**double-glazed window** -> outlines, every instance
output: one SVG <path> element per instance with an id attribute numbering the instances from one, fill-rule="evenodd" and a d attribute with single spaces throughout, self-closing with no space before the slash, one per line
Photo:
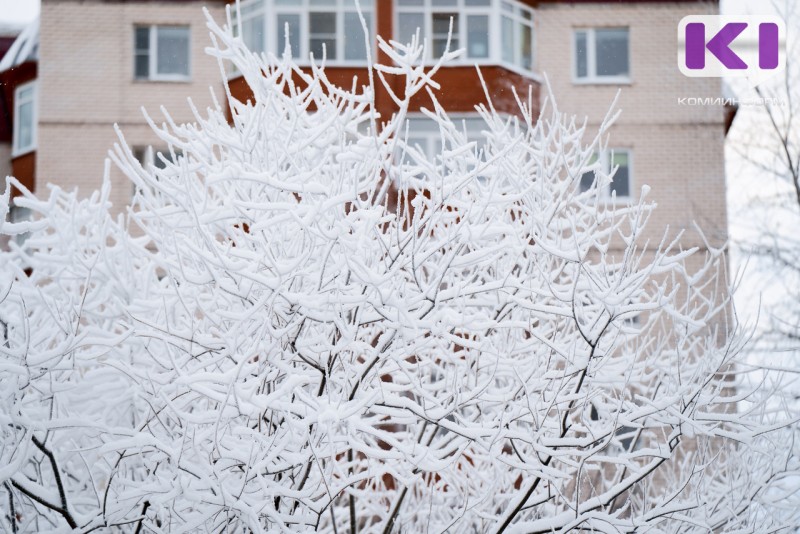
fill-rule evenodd
<path id="1" fill-rule="evenodd" d="M 315 60 L 321 60 L 324 54 L 327 61 L 337 63 L 358 62 L 363 63 L 367 56 L 367 44 L 374 41 L 373 0 L 361 0 L 360 4 L 369 35 L 365 37 L 363 26 L 356 7 L 355 0 L 253 0 L 242 3 L 240 8 L 242 37 L 251 51 L 260 52 L 268 51 L 280 56 L 285 51 L 287 43 L 291 48 L 292 56 L 301 63 L 307 61 L 312 53 Z"/>
<path id="2" fill-rule="evenodd" d="M 20 85 L 15 91 L 14 99 L 13 142 L 13 155 L 16 156 L 29 152 L 36 148 L 37 112 L 37 86 L 35 82 Z"/>
<path id="3" fill-rule="evenodd" d="M 178 158 L 183 155 L 182 151 L 175 149 L 171 151 L 167 149 L 156 151 L 151 146 L 137 146 L 132 149 L 133 155 L 144 168 L 154 167 L 157 169 L 165 169 L 167 165 L 176 163 Z"/>
<path id="4" fill-rule="evenodd" d="M 154 150 L 152 146 L 137 146 L 132 148 L 132 152 L 135 159 L 149 172 L 154 169 L 163 170 L 169 165 L 176 164 L 181 156 L 183 156 L 183 151 L 176 149 L 163 149 L 158 151 Z M 138 188 L 134 182 L 132 192 L 133 196 L 138 192 Z"/>
<path id="5" fill-rule="evenodd" d="M 407 45 L 419 30 L 420 42 L 428 42 L 426 61 L 435 61 L 445 52 L 449 35 L 451 52 L 464 48 L 465 54 L 459 59 L 466 64 L 482 63 L 503 64 L 531 72 L 534 67 L 534 10 L 517 0 L 394 0 L 393 40 Z M 369 35 L 365 35 L 354 0 L 242 0 L 237 11 L 238 22 L 235 27 L 250 50 L 256 52 L 268 52 L 280 57 L 288 44 L 295 59 L 304 64 L 312 53 L 316 60 L 322 59 L 323 51 L 329 64 L 363 64 L 366 59 L 367 46 L 375 46 L 375 0 L 361 0 L 360 4 Z"/>
<path id="6" fill-rule="evenodd" d="M 629 81 L 630 73 L 629 30 L 626 26 L 616 28 L 593 28 L 576 30 L 574 34 L 574 79 L 579 82 L 612 82 Z"/>
<path id="7" fill-rule="evenodd" d="M 502 40 L 502 58 L 504 62 L 512 64 L 526 70 L 533 70 L 533 11 L 525 6 L 508 2 L 502 2 L 502 26 L 501 30 Z"/>
<path id="8" fill-rule="evenodd" d="M 419 28 L 420 39 L 426 39 L 430 44 L 429 53 L 432 59 L 438 59 L 445 51 L 452 20 L 452 31 L 450 45 L 451 52 L 465 46 L 467 56 L 471 58 L 489 58 L 489 34 L 490 0 L 396 0 L 397 10 L 397 26 L 396 37 L 399 42 L 409 43 Z"/>
<path id="9" fill-rule="evenodd" d="M 631 166 L 631 151 L 626 149 L 604 150 L 606 151 L 594 155 L 589 163 L 591 165 L 599 164 L 604 173 L 610 174 L 616 166 L 617 170 L 613 177 L 613 181 L 604 192 L 610 196 L 614 192 L 617 198 L 625 198 L 630 197 L 632 188 L 631 177 L 632 179 Z M 583 174 L 581 178 L 580 188 L 582 192 L 588 190 L 596 179 L 594 171 L 588 171 Z"/>
<path id="10" fill-rule="evenodd" d="M 429 42 L 428 60 L 436 60 L 444 53 L 450 33 L 450 51 L 465 48 L 464 60 L 491 60 L 504 62 L 529 71 L 533 66 L 533 10 L 517 2 L 490 0 L 396 0 L 397 11 L 395 39 L 407 45 L 418 30 L 420 39 Z M 493 35 L 501 36 L 497 42 L 493 42 Z"/>
<path id="11" fill-rule="evenodd" d="M 187 81 L 190 77 L 190 26 L 152 25 L 150 26 L 135 26 L 134 78 L 142 80 L 167 81 Z"/>
<path id="12" fill-rule="evenodd" d="M 33 220 L 33 213 L 31 209 L 17 205 L 13 200 L 9 208 L 9 222 L 14 223 L 21 223 Z M 23 246 L 25 242 L 30 236 L 30 232 L 25 232 L 16 234 L 11 239 L 19 246 Z"/>
<path id="13" fill-rule="evenodd" d="M 444 140 L 437 122 L 425 116 L 413 116 L 406 121 L 408 126 L 406 144 L 421 152 L 430 164 L 438 167 L 444 164 L 444 152 L 458 148 L 450 145 L 450 143 Z M 475 116 L 468 116 L 463 118 L 452 118 L 453 122 L 460 131 L 465 134 L 468 142 L 475 142 L 477 152 L 485 150 L 487 142 L 484 132 L 487 127 L 485 122 L 482 118 Z M 405 153 L 403 161 L 406 165 L 415 166 L 419 163 L 411 154 Z M 421 168 L 418 177 L 425 177 L 425 171 Z M 401 135 L 406 136 L 405 128 Z"/>

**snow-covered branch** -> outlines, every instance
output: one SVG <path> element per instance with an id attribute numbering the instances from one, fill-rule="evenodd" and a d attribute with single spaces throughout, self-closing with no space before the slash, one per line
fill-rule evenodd
<path id="1" fill-rule="evenodd" d="M 247 104 L 231 98 L 195 115 L 194 124 L 175 124 L 164 109 L 163 125 L 147 120 L 174 155 L 161 169 L 138 163 L 121 133 L 111 159 L 137 187 L 132 206 L 121 216 L 112 215 L 108 183 L 86 200 L 54 187 L 46 200 L 27 193 L 16 201 L 37 213 L 34 222 L 2 225 L 3 234 L 30 233 L 26 242 L 0 254 L 3 342 L 0 348 L 0 481 L 5 489 L 2 524 L 8 531 L 297 532 L 506 532 L 751 530 L 797 519 L 779 508 L 794 498 L 795 455 L 777 446 L 791 416 L 767 410 L 768 386 L 746 391 L 734 386 L 742 340 L 733 323 L 722 252 L 682 250 L 680 236 L 649 243 L 644 229 L 655 206 L 644 198 L 630 204 L 613 203 L 600 192 L 612 178 L 590 160 L 606 138 L 614 113 L 593 133 L 550 104 L 536 117 L 522 94 L 518 116 L 500 116 L 489 106 L 479 106 L 486 144 L 480 151 L 437 104 L 426 114 L 439 125 L 443 151 L 431 160 L 407 140 L 409 100 L 434 85 L 431 70 L 419 66 L 420 46 L 380 43 L 394 64 L 375 67 L 377 83 L 404 76 L 394 117 L 376 116 L 373 87 L 339 88 L 328 81 L 323 68 L 300 69 L 290 60 L 252 55 L 232 33 L 209 20 L 217 59 L 235 64 L 255 95 Z M 596 183 L 582 191 L 581 176 L 594 170 Z"/>

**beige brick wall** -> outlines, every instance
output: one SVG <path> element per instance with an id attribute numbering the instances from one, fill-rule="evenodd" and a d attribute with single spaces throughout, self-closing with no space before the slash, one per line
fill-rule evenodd
<path id="1" fill-rule="evenodd" d="M 662 2 L 658 3 L 604 4 L 541 4 L 537 12 L 537 58 L 540 71 L 547 75 L 560 110 L 589 120 L 589 132 L 595 132 L 599 122 L 605 115 L 618 90 L 622 90 L 617 107 L 622 113 L 610 135 L 609 147 L 632 149 L 632 169 L 633 191 L 639 191 L 644 184 L 651 186 L 650 197 L 660 206 L 648 225 L 653 239 L 659 238 L 667 224 L 673 230 L 689 228 L 694 220 L 717 245 L 727 237 L 725 194 L 723 108 L 719 106 L 688 106 L 677 103 L 680 97 L 721 97 L 721 81 L 715 78 L 687 78 L 679 72 L 677 64 L 677 29 L 679 21 L 686 15 L 718 13 L 718 4 L 714 2 L 681 3 Z M 604 27 L 629 26 L 631 83 L 626 85 L 576 84 L 573 80 L 573 33 L 576 28 Z M 683 241 L 687 245 L 701 244 L 696 234 Z"/>
<path id="2" fill-rule="evenodd" d="M 218 2 L 161 3 L 157 2 L 110 2 L 63 0 L 42 0 L 39 75 L 39 94 L 40 104 L 37 161 L 37 189 L 42 192 L 49 181 L 68 189 L 78 188 L 84 196 L 101 185 L 105 157 L 116 140 L 113 123 L 119 124 L 131 146 L 159 143 L 146 125 L 141 110 L 142 106 L 160 123 L 160 108 L 163 104 L 177 122 L 187 122 L 193 119 L 187 103 L 187 96 L 202 110 L 211 104 L 210 87 L 222 99 L 223 91 L 218 65 L 203 49 L 211 43 L 202 7 L 206 5 L 216 20 L 221 23 L 224 17 L 224 7 Z M 133 77 L 134 26 L 138 24 L 188 24 L 191 28 L 191 82 L 163 82 L 135 81 Z M 119 172 L 112 173 L 115 206 L 122 207 L 130 200 L 131 188 Z"/>
<path id="3" fill-rule="evenodd" d="M 100 185 L 106 153 L 116 140 L 112 124 L 119 123 L 131 146 L 158 143 L 140 115 L 142 105 L 156 118 L 163 103 L 178 122 L 193 120 L 185 99 L 190 95 L 201 109 L 210 103 L 209 86 L 221 95 L 222 89 L 217 64 L 202 51 L 210 43 L 200 1 L 181 4 L 150 2 L 109 2 L 66 0 L 43 0 L 39 74 L 41 106 L 37 160 L 38 189 L 50 180 L 66 188 L 79 187 L 84 195 Z M 690 227 L 694 220 L 718 243 L 726 238 L 725 185 L 723 161 L 723 112 L 720 106 L 679 106 L 678 97 L 720 97 L 721 87 L 719 79 L 685 78 L 677 69 L 677 24 L 685 15 L 717 12 L 716 2 L 681 3 L 667 2 L 640 4 L 540 4 L 536 15 L 537 55 L 538 69 L 548 76 L 561 111 L 590 117 L 590 129 L 604 116 L 619 87 L 610 85 L 577 85 L 572 80 L 573 30 L 579 27 L 630 26 L 631 83 L 622 87 L 618 108 L 623 112 L 611 135 L 610 147 L 631 148 L 634 192 L 646 183 L 659 207 L 649 226 L 652 238 L 658 239 L 668 224 L 673 231 Z M 145 82 L 133 80 L 133 28 L 135 24 L 187 24 L 191 24 L 192 83 Z M 130 199 L 131 188 L 118 172 L 113 173 L 115 205 L 122 206 Z M 213 17 L 223 19 L 222 5 L 211 5 Z M 700 244 L 695 237 L 685 240 L 686 244 Z"/>

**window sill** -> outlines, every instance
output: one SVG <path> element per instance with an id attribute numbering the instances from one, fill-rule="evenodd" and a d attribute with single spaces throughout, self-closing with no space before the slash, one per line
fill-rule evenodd
<path id="1" fill-rule="evenodd" d="M 12 150 L 11 159 L 15 159 L 27 155 L 36 151 L 37 147 L 35 145 L 33 146 L 16 150 Z"/>
<path id="2" fill-rule="evenodd" d="M 583 86 L 591 86 L 604 85 L 608 86 L 619 85 L 633 85 L 633 79 L 626 77 L 610 77 L 606 78 L 573 78 L 572 81 L 574 85 Z"/>
<path id="3" fill-rule="evenodd" d="M 160 83 L 171 84 L 187 84 L 192 82 L 192 80 L 189 76 L 185 78 L 134 78 L 132 81 L 137 84 L 156 84 Z"/>

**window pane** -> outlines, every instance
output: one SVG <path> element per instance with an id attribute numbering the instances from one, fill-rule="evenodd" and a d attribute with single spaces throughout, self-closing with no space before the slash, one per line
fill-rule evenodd
<path id="1" fill-rule="evenodd" d="M 357 13 L 350 12 L 346 12 L 344 18 L 344 33 L 345 43 L 344 52 L 346 60 L 366 60 L 366 43 L 361 21 Z M 370 36 L 372 27 L 371 16 L 368 12 L 363 14 Z"/>
<path id="2" fill-rule="evenodd" d="M 242 25 L 243 37 L 246 46 L 253 52 L 262 52 L 265 50 L 264 33 L 264 15 L 258 15 L 243 21 Z"/>
<path id="3" fill-rule="evenodd" d="M 161 26 L 157 28 L 157 73 L 163 75 L 177 75 L 188 76 L 189 72 L 189 31 L 188 27 L 171 27 Z"/>
<path id="4" fill-rule="evenodd" d="M 313 12 L 309 14 L 309 29 L 310 35 L 309 44 L 309 48 L 315 59 L 322 59 L 324 50 L 324 56 L 331 61 L 337 58 L 336 49 L 336 13 L 332 12 Z"/>
<path id="5" fill-rule="evenodd" d="M 137 51 L 145 51 L 149 50 L 149 27 L 136 27 L 135 30 L 135 47 Z"/>
<path id="6" fill-rule="evenodd" d="M 526 24 L 522 23 L 519 23 L 520 40 L 519 47 L 520 45 L 519 56 L 520 61 L 519 65 L 524 69 L 531 70 L 533 65 L 532 32 L 532 28 Z"/>
<path id="7" fill-rule="evenodd" d="M 465 5 L 468 6 L 486 6 L 490 5 L 490 0 L 465 0 Z"/>
<path id="8" fill-rule="evenodd" d="M 135 78 L 149 78 L 149 55 L 143 54 L 137 54 L 135 57 Z"/>
<path id="9" fill-rule="evenodd" d="M 134 157 L 143 167 L 146 165 L 147 149 L 146 147 L 133 147 L 132 152 Z"/>
<path id="10" fill-rule="evenodd" d="M 134 78 L 149 78 L 149 67 L 150 27 L 135 27 L 135 43 L 134 66 Z"/>
<path id="11" fill-rule="evenodd" d="M 19 223 L 32 220 L 33 218 L 33 213 L 31 209 L 26 207 L 22 207 L 15 204 L 9 206 L 9 220 L 13 223 Z M 30 236 L 30 232 L 26 232 L 17 234 L 12 238 L 19 246 L 23 246 L 24 244 Z"/>
<path id="12" fill-rule="evenodd" d="M 467 17 L 467 56 L 473 58 L 485 58 L 489 56 L 489 43 L 488 16 L 479 16 L 471 15 Z"/>
<path id="13" fill-rule="evenodd" d="M 319 60 L 324 57 L 329 60 L 336 59 L 336 38 L 311 38 L 309 41 L 309 48 L 315 59 Z"/>
<path id="14" fill-rule="evenodd" d="M 434 35 L 446 35 L 449 33 L 451 17 L 453 22 L 453 38 L 457 37 L 459 19 L 457 13 L 433 13 L 432 17 L 433 25 L 433 31 Z"/>
<path id="15" fill-rule="evenodd" d="M 168 150 L 161 152 L 157 152 L 154 157 L 153 165 L 158 169 L 165 169 L 168 164 L 172 164 L 176 163 L 178 159 L 182 156 L 182 150 L 175 150 L 175 157 L 173 160 L 172 153 Z"/>
<path id="16" fill-rule="evenodd" d="M 420 6 L 424 5 L 424 0 L 397 0 L 398 7 L 399 6 Z"/>
<path id="17" fill-rule="evenodd" d="M 457 5 L 457 0 L 432 0 L 432 5 L 437 7 L 440 6 L 453 6 Z"/>
<path id="18" fill-rule="evenodd" d="M 508 17 L 504 16 L 502 18 L 502 41 L 503 45 L 502 54 L 502 60 L 506 62 L 513 63 L 514 61 L 514 21 Z"/>
<path id="19" fill-rule="evenodd" d="M 421 13 L 400 13 L 398 16 L 398 27 L 397 38 L 399 43 L 406 44 L 410 43 L 418 28 L 420 29 L 420 37 L 424 39 L 425 33 L 424 15 Z"/>
<path id="20" fill-rule="evenodd" d="M 593 171 L 589 171 L 582 174 L 580 184 L 580 191 L 583 192 L 587 191 L 591 188 L 592 182 L 593 184 L 595 178 L 595 174 Z"/>
<path id="21" fill-rule="evenodd" d="M 33 87 L 28 87 L 18 91 L 17 96 L 17 101 L 20 102 L 31 99 L 33 97 L 34 89 Z"/>
<path id="22" fill-rule="evenodd" d="M 372 10 L 374 7 L 374 0 L 360 0 L 359 4 L 362 10 Z M 355 10 L 356 6 L 356 0 L 343 0 L 345 8 Z"/>
<path id="23" fill-rule="evenodd" d="M 459 49 L 458 32 L 459 17 L 457 13 L 432 13 L 433 37 L 433 58 L 439 58 L 444 54 L 447 47 L 448 36 L 450 28 L 451 18 L 452 20 L 452 35 L 450 41 L 450 51 Z"/>
<path id="24" fill-rule="evenodd" d="M 17 126 L 17 149 L 24 149 L 33 146 L 33 111 L 34 107 L 33 102 L 29 101 L 18 106 L 17 111 L 18 114 L 16 118 Z"/>
<path id="25" fill-rule="evenodd" d="M 612 163 L 613 166 L 619 166 L 613 178 L 613 181 L 611 185 L 611 191 L 616 192 L 617 197 L 628 197 L 630 194 L 630 176 L 629 157 L 627 153 L 624 152 L 620 153 L 614 153 Z"/>
<path id="26" fill-rule="evenodd" d="M 311 35 L 318 34 L 336 34 L 336 13 L 332 12 L 313 12 L 309 14 L 309 27 Z"/>
<path id="27" fill-rule="evenodd" d="M 277 32 L 276 51 L 281 55 L 285 49 L 286 43 L 286 28 L 288 24 L 289 40 L 289 44 L 291 48 L 292 57 L 298 58 L 301 54 L 300 43 L 300 16 L 296 14 L 277 14 Z"/>
<path id="28" fill-rule="evenodd" d="M 260 11 L 264 8 L 263 4 L 259 2 L 252 2 L 248 3 L 242 2 L 240 8 L 240 12 L 243 19 L 246 18 L 253 13 Z"/>
<path id="29" fill-rule="evenodd" d="M 580 184 L 580 191 L 583 192 L 589 190 L 595 179 L 595 171 L 587 171 L 582 174 Z M 594 165 L 597 161 L 597 154 L 593 154 L 587 162 L 586 166 L 588 167 Z"/>
<path id="30" fill-rule="evenodd" d="M 576 69 L 576 76 L 579 78 L 584 78 L 588 76 L 588 72 L 587 67 L 588 63 L 587 54 L 588 56 L 587 47 L 587 37 L 586 32 L 575 32 Z"/>
<path id="31" fill-rule="evenodd" d="M 628 74 L 629 70 L 628 43 L 628 29 L 595 29 L 596 45 L 596 74 L 599 76 L 624 76 Z"/>

